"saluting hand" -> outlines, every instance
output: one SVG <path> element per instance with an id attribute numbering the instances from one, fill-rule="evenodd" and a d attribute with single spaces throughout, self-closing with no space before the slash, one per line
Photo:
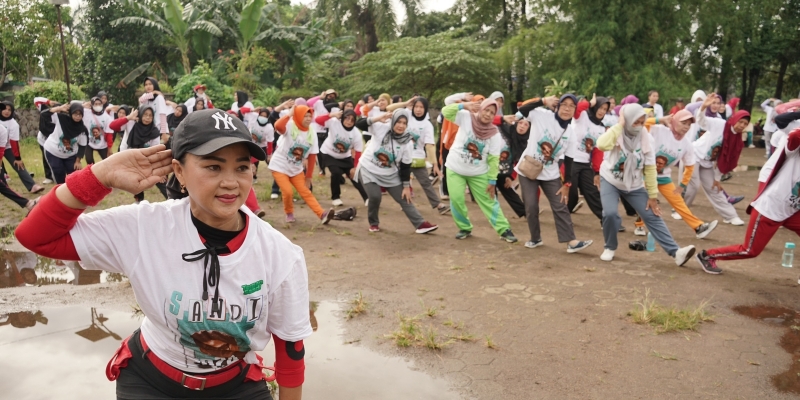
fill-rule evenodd
<path id="1" fill-rule="evenodd" d="M 99 181 L 107 187 L 120 189 L 133 194 L 140 193 L 158 183 L 172 171 L 172 151 L 167 149 L 163 144 L 143 149 L 131 149 L 117 153 L 94 165 L 92 171 Z"/>

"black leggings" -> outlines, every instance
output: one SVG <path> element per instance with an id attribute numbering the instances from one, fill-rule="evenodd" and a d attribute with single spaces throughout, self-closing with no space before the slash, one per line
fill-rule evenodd
<path id="1" fill-rule="evenodd" d="M 350 170 L 354 167 L 354 160 L 350 157 L 343 159 L 337 159 L 322 153 L 320 153 L 319 159 L 326 165 L 331 174 L 330 178 L 331 184 L 331 199 L 333 200 L 340 199 L 341 193 L 341 186 L 345 181 L 345 175 L 349 178 L 354 187 L 357 189 L 363 200 L 367 200 L 368 196 L 363 186 L 358 182 L 349 177 Z"/>
<path id="2" fill-rule="evenodd" d="M 102 149 L 92 149 L 91 147 L 87 147 L 85 157 L 87 164 L 93 164 L 95 163 L 94 156 L 94 152 L 97 151 L 97 152 L 100 156 L 101 160 L 107 159 L 108 155 L 108 148 Z"/>
<path id="3" fill-rule="evenodd" d="M 505 178 L 511 178 L 511 175 L 502 174 L 498 174 L 497 181 L 496 189 L 500 192 L 517 216 L 521 218 L 526 215 L 525 211 L 525 207 L 523 201 L 514 189 L 505 187 Z"/>
<path id="4" fill-rule="evenodd" d="M 6 197 L 16 203 L 23 208 L 28 204 L 28 199 L 26 199 L 17 193 L 12 189 L 8 185 L 3 173 L 0 173 L 0 194 Z"/>
<path id="5" fill-rule="evenodd" d="M 572 168 L 572 176 L 571 180 L 572 184 L 570 188 L 568 202 L 568 208 L 571 212 L 575 207 L 579 201 L 578 188 L 583 195 L 584 199 L 590 209 L 599 219 L 602 219 L 602 205 L 600 199 L 600 194 L 598 189 L 594 184 L 594 172 L 589 163 L 580 163 L 574 162 Z"/>
<path id="6" fill-rule="evenodd" d="M 165 376 L 144 356 L 144 352 L 141 346 L 140 331 L 136 330 L 130 338 L 128 344 L 132 354 L 126 367 L 122 368 L 116 383 L 116 395 L 119 400 L 135 399 L 140 400 L 149 400 L 170 398 L 215 399 L 223 398 L 228 399 L 240 399 L 273 400 L 265 381 L 256 382 L 244 382 L 248 368 L 243 368 L 239 376 L 224 384 L 200 391 L 186 388 L 179 383 Z"/>

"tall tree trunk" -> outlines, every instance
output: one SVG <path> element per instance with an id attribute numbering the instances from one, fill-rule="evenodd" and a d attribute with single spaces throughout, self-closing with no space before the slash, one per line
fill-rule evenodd
<path id="1" fill-rule="evenodd" d="M 728 94 L 730 78 L 732 70 L 732 64 L 730 58 L 725 58 L 724 55 L 720 65 L 721 68 L 717 83 L 717 92 L 723 99 L 728 100 Z"/>
<path id="2" fill-rule="evenodd" d="M 183 66 L 185 70 L 185 74 L 191 74 L 191 69 L 190 60 L 188 56 L 188 50 L 181 52 L 182 62 Z"/>
<path id="3" fill-rule="evenodd" d="M 775 93 L 774 96 L 776 99 L 780 99 L 782 97 L 782 93 L 784 84 L 784 80 L 787 68 L 789 63 L 788 63 L 787 59 L 782 59 L 780 65 Z"/>
<path id="4" fill-rule="evenodd" d="M 744 110 L 751 112 L 757 86 L 761 72 L 760 68 L 747 69 L 746 66 L 743 70 L 743 92 L 739 106 L 739 110 Z"/>

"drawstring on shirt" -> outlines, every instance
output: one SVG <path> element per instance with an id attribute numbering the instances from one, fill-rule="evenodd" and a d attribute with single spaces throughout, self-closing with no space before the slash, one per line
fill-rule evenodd
<path id="1" fill-rule="evenodd" d="M 203 270 L 204 274 L 203 279 L 203 294 L 202 298 L 204 301 L 208 299 L 208 287 L 210 286 L 215 288 L 214 298 L 213 298 L 215 305 L 218 298 L 220 275 L 220 266 L 219 257 L 217 253 L 217 248 L 213 247 L 206 247 L 206 248 L 190 253 L 186 253 L 182 254 L 182 259 L 187 262 L 194 262 L 203 259 Z M 209 265 L 209 257 L 211 261 L 209 274 L 206 272 Z"/>

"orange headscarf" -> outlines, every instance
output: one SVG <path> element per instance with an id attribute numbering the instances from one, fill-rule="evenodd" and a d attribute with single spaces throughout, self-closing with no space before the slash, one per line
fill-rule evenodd
<path id="1" fill-rule="evenodd" d="M 297 128 L 303 131 L 308 130 L 309 126 L 304 126 L 303 123 L 304 118 L 307 113 L 311 113 L 312 119 L 313 121 L 313 110 L 304 105 L 294 106 L 294 112 L 292 118 Z"/>

